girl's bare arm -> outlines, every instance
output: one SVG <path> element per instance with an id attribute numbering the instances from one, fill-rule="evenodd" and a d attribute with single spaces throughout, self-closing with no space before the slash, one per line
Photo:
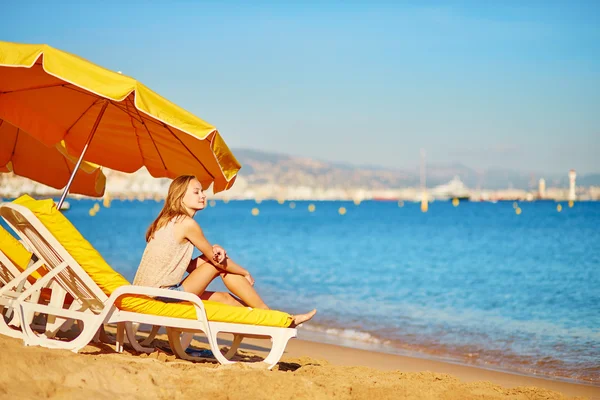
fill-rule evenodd
<path id="1" fill-rule="evenodd" d="M 202 230 L 196 221 L 191 218 L 186 218 L 186 220 L 182 221 L 183 232 L 186 239 L 190 241 L 199 251 L 203 253 L 209 261 L 216 267 L 227 272 L 244 276 L 249 274 L 248 271 L 243 268 L 232 263 L 227 263 L 227 258 L 221 264 L 214 260 L 213 246 L 208 241 L 204 235 Z"/>

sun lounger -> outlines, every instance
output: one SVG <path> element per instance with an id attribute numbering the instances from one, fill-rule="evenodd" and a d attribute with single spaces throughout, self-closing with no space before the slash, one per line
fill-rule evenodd
<path id="1" fill-rule="evenodd" d="M 41 265 L 37 265 L 30 268 L 31 253 L 27 251 L 23 245 L 0 225 L 0 317 L 0 334 L 7 336 L 18 338 L 22 338 L 22 331 L 19 329 L 20 323 L 14 312 L 14 301 L 24 289 L 30 285 L 30 281 L 25 278 Z M 36 301 L 39 299 L 35 298 L 32 300 Z M 27 274 L 23 273 L 27 269 Z"/>
<path id="2" fill-rule="evenodd" d="M 284 312 L 230 306 L 210 301 L 202 301 L 191 293 L 130 285 L 128 281 L 110 267 L 93 247 L 55 207 L 51 200 L 36 201 L 27 196 L 23 196 L 13 202 L 0 205 L 0 214 L 46 267 L 48 272 L 22 293 L 16 300 L 22 320 L 28 321 L 34 313 L 83 321 L 82 334 L 70 341 L 57 340 L 37 334 L 27 323 L 23 326 L 25 344 L 68 349 L 76 352 L 88 344 L 102 324 L 117 324 L 117 351 L 122 351 L 125 334 L 135 349 L 146 350 L 136 341 L 131 323 L 139 323 L 166 327 L 171 348 L 178 357 L 189 360 L 198 360 L 184 351 L 190 338 L 181 335 L 187 333 L 204 333 L 215 357 L 222 364 L 233 363 L 228 358 L 233 356 L 245 336 L 272 338 L 271 353 L 263 361 L 270 369 L 279 361 L 290 338 L 296 337 L 297 330 L 289 327 L 293 318 Z M 73 305 L 68 309 L 50 305 L 37 304 L 31 297 L 48 281 L 57 284 L 74 298 Z M 231 350 L 224 356 L 219 349 L 216 335 L 221 332 L 234 334 Z M 183 303 L 165 303 L 153 298 L 158 296 L 183 300 Z"/>
<path id="3" fill-rule="evenodd" d="M 17 313 L 13 313 L 15 299 L 45 273 L 43 262 L 32 260 L 32 254 L 23 245 L 2 227 L 0 225 L 0 314 L 4 317 L 0 319 L 0 334 L 17 338 L 22 338 L 21 324 Z M 32 295 L 31 301 L 37 302 L 42 301 L 57 305 L 62 299 L 64 303 L 66 293 L 59 287 L 55 287 L 37 291 Z M 46 323 L 45 335 L 53 336 L 61 329 L 65 330 L 71 327 L 66 320 L 59 318 L 50 318 Z"/>

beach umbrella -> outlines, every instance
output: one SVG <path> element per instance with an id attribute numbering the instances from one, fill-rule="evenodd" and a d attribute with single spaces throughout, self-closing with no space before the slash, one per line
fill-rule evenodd
<path id="1" fill-rule="evenodd" d="M 60 190 L 65 187 L 75 168 L 78 159 L 69 155 L 64 147 L 60 144 L 50 147 L 45 145 L 30 135 L 6 121 L 0 119 L 0 172 L 12 172 L 17 175 L 25 177 Z M 94 197 L 103 197 L 105 188 L 106 178 L 99 166 L 82 161 L 80 166 L 81 172 L 76 175 L 71 187 L 71 192 Z"/>
<path id="2" fill-rule="evenodd" d="M 27 132 L 49 146 L 64 142 L 69 153 L 91 162 L 130 174 L 145 166 L 152 176 L 173 178 L 183 174 L 195 175 L 206 190 L 212 183 L 214 193 L 231 188 L 240 166 L 215 127 L 163 98 L 133 78 L 105 69 L 79 57 L 46 45 L 0 42 L 0 117 Z M 67 187 L 61 201 L 66 197 Z M 199 93 L 206 97 L 210 93 Z"/>

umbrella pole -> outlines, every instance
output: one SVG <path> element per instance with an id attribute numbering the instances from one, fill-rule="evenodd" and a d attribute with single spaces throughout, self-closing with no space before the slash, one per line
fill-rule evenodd
<path id="1" fill-rule="evenodd" d="M 68 191 L 83 160 L 85 154 L 89 146 L 94 135 L 106 109 L 109 103 L 109 100 L 104 100 L 104 103 L 89 135 L 87 139 L 86 143 L 78 160 L 60 199 L 57 208 L 59 211 L 67 195 Z"/>

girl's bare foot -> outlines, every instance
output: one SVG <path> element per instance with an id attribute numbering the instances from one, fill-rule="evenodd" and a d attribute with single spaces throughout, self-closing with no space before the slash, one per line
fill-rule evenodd
<path id="1" fill-rule="evenodd" d="M 317 311 L 318 310 L 314 309 L 308 313 L 291 316 L 293 317 L 293 321 L 291 325 L 291 327 L 296 327 L 301 324 L 311 319 L 316 313 Z"/>

